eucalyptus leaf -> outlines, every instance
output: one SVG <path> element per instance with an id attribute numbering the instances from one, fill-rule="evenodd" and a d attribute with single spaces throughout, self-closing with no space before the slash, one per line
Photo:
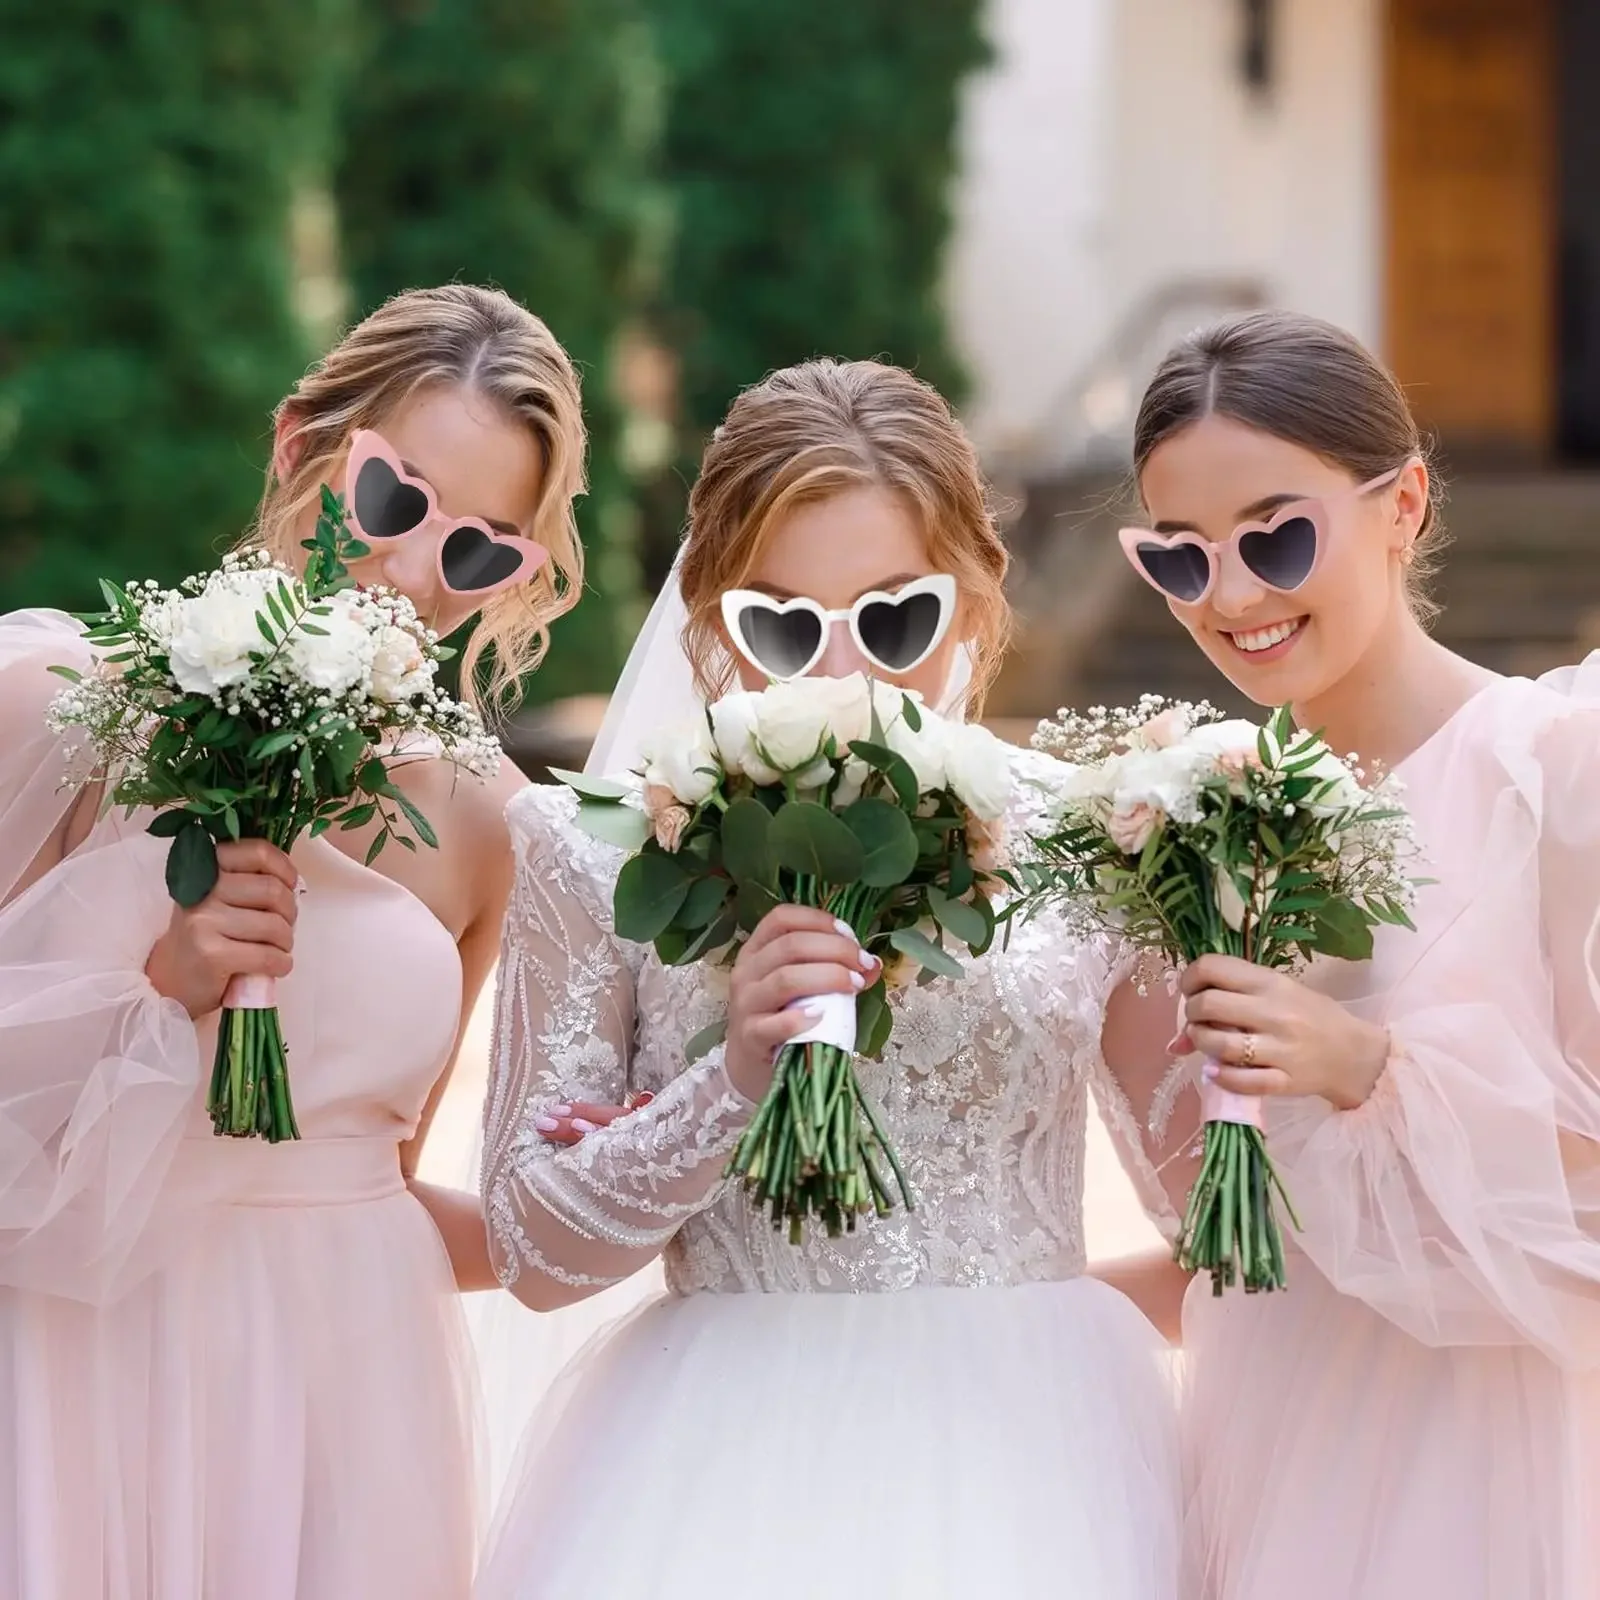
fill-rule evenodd
<path id="1" fill-rule="evenodd" d="M 1321 954 L 1349 961 L 1370 960 L 1373 948 L 1373 937 L 1369 918 L 1353 903 L 1341 896 L 1326 901 L 1313 912 L 1311 919 L 1315 932 L 1315 948 Z"/>
<path id="2" fill-rule="evenodd" d="M 765 916 L 781 903 L 775 893 L 759 883 L 751 882 L 740 882 L 737 889 L 736 913 L 738 926 L 747 932 L 753 931 Z"/>
<path id="3" fill-rule="evenodd" d="M 630 853 L 636 853 L 652 835 L 649 819 L 640 811 L 631 806 L 605 801 L 580 800 L 574 819 L 575 825 L 586 834 Z"/>
<path id="4" fill-rule="evenodd" d="M 215 842 L 199 819 L 190 817 L 183 827 L 173 835 L 165 866 L 166 885 L 173 900 L 185 908 L 191 908 L 205 899 L 217 882 L 219 871 Z"/>
<path id="5" fill-rule="evenodd" d="M 725 1017 L 700 1030 L 689 1039 L 684 1048 L 685 1066 L 693 1066 L 726 1040 L 727 1032 L 727 1019 Z"/>
<path id="6" fill-rule="evenodd" d="M 675 919 L 677 925 L 691 931 L 702 930 L 714 920 L 733 887 L 731 880 L 719 875 L 710 875 L 694 881 Z"/>
<path id="7" fill-rule="evenodd" d="M 890 936 L 890 944 L 898 951 L 918 963 L 926 972 L 945 977 L 958 978 L 964 976 L 965 969 L 960 962 L 915 928 L 897 929 Z"/>
<path id="8" fill-rule="evenodd" d="M 884 982 L 880 980 L 857 996 L 857 1053 L 870 1059 L 879 1056 L 889 1040 L 893 1023 L 893 1016 L 888 1001 Z"/>
<path id="9" fill-rule="evenodd" d="M 960 900 L 951 898 L 936 889 L 929 889 L 928 894 L 929 908 L 936 921 L 954 937 L 970 947 L 981 947 L 990 936 L 991 926 L 980 911 Z"/>
<path id="10" fill-rule="evenodd" d="M 552 766 L 549 771 L 558 782 L 572 789 L 584 799 L 589 801 L 615 803 L 624 800 L 631 792 L 625 785 L 603 777 L 593 776 Z"/>
<path id="11" fill-rule="evenodd" d="M 880 888 L 894 887 L 906 881 L 915 869 L 918 853 L 917 834 L 905 812 L 887 800 L 877 797 L 867 797 L 857 801 L 840 814 L 840 819 L 862 846 L 863 863 L 858 880 L 869 887 Z"/>
<path id="12" fill-rule="evenodd" d="M 614 891 L 614 922 L 617 936 L 639 943 L 652 943 L 669 928 L 688 894 L 692 882 L 672 856 L 658 850 L 646 848 L 626 862 L 619 872 Z"/>
<path id="13" fill-rule="evenodd" d="M 860 841 L 840 817 L 821 804 L 810 801 L 792 801 L 781 808 L 771 823 L 770 843 L 772 852 L 781 868 L 831 884 L 848 885 L 860 881 L 866 857 Z"/>
<path id="14" fill-rule="evenodd" d="M 775 881 L 776 866 L 771 846 L 772 813 L 758 800 L 747 796 L 733 800 L 723 815 L 721 830 L 723 866 L 739 884 L 752 883 L 772 887 Z"/>
<path id="15" fill-rule="evenodd" d="M 919 786 L 910 764 L 902 757 L 886 746 L 868 741 L 856 741 L 851 746 L 851 753 L 875 770 L 883 773 L 893 787 L 902 807 L 909 812 L 915 812 L 920 796 Z"/>

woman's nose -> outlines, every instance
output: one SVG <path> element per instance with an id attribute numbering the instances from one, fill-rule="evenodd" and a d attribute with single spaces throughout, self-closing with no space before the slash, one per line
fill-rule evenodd
<path id="1" fill-rule="evenodd" d="M 1221 561 L 1216 583 L 1209 598 L 1209 605 L 1224 617 L 1234 619 L 1241 617 L 1261 601 L 1265 593 L 1263 586 L 1250 572 L 1234 551 L 1226 552 Z"/>
<path id="2" fill-rule="evenodd" d="M 813 671 L 814 675 L 832 678 L 843 678 L 859 673 L 870 672 L 871 666 L 857 646 L 847 621 L 840 620 L 832 623 L 826 648 Z"/>
<path id="3" fill-rule="evenodd" d="M 424 603 L 433 600 L 437 584 L 437 554 L 438 536 L 432 530 L 422 530 L 409 537 L 398 540 L 388 548 L 380 548 L 379 568 L 383 583 L 412 599 L 420 611 L 424 609 Z"/>

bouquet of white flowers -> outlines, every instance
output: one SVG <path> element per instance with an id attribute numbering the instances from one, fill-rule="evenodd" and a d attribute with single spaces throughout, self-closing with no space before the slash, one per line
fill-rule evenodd
<path id="1" fill-rule="evenodd" d="M 1146 697 L 1133 711 L 1065 713 L 1039 727 L 1036 746 L 1076 764 L 1051 803 L 1051 827 L 1033 840 L 1034 855 L 1011 874 L 1019 894 L 1010 914 L 1061 900 L 1135 946 L 1179 965 L 1209 954 L 1227 954 L 1273 968 L 1294 968 L 1317 954 L 1358 961 L 1370 957 L 1375 924 L 1411 925 L 1416 845 L 1393 778 L 1365 787 L 1362 774 L 1314 735 L 1297 733 L 1285 708 L 1265 726 L 1220 719 L 1213 709 Z M 1249 1293 L 1284 1287 L 1284 1257 L 1274 1201 L 1281 1199 L 1298 1225 L 1267 1152 L 1257 1100 L 1228 1094 L 1208 1082 L 1202 1089 L 1205 1142 L 1201 1172 L 1191 1193 L 1175 1255 L 1184 1266 L 1210 1272 L 1215 1293 L 1239 1280 Z"/>
<path id="2" fill-rule="evenodd" d="M 165 877 L 172 897 L 186 907 L 203 900 L 218 879 L 216 841 L 253 837 L 289 850 L 302 834 L 379 824 L 365 857 L 369 866 L 393 835 L 407 849 L 438 843 L 428 822 L 389 776 L 389 763 L 416 753 L 440 755 L 480 778 L 494 775 L 501 753 L 473 710 L 443 693 L 436 682 L 437 665 L 450 654 L 420 621 L 410 601 L 387 590 L 353 588 L 344 563 L 368 553 L 349 533 L 339 499 L 326 488 L 303 579 L 262 552 L 227 557 L 221 568 L 169 590 L 147 581 L 121 587 L 102 581 L 108 611 L 83 619 L 101 656 L 87 675 L 54 668 L 72 682 L 51 707 L 52 727 L 85 729 L 111 804 L 157 812 L 148 831 L 171 840 Z M 235 978 L 225 997 L 207 1106 L 217 1134 L 298 1139 L 272 979 Z"/>
<path id="3" fill-rule="evenodd" d="M 997 922 L 986 892 L 993 880 L 1011 779 L 1005 749 L 985 728 L 935 717 L 910 694 L 856 677 L 806 678 L 726 696 L 686 727 L 663 730 L 641 772 L 642 796 L 622 785 L 558 772 L 580 795 L 579 823 L 598 836 L 637 851 L 618 874 L 614 926 L 622 937 L 652 943 L 663 962 L 732 964 L 741 940 L 779 903 L 818 907 L 849 924 L 862 944 L 885 961 L 883 977 L 858 997 L 834 995 L 796 1003 L 821 1012 L 817 1024 L 781 1050 L 766 1094 L 729 1165 L 796 1243 L 810 1215 L 836 1235 L 870 1207 L 887 1215 L 896 1195 L 909 1210 L 914 1202 L 898 1159 L 854 1073 L 853 1056 L 879 1054 L 893 1029 L 887 987 L 964 972 L 945 939 L 976 955 L 988 948 Z M 715 1046 L 725 1030 L 721 1024 L 690 1043 L 691 1058 Z"/>

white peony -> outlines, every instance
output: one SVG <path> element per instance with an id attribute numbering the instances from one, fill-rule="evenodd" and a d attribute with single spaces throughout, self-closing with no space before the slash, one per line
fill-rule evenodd
<path id="1" fill-rule="evenodd" d="M 184 692 L 217 698 L 221 692 L 246 681 L 252 670 L 251 654 L 266 649 L 256 616 L 261 604 L 255 596 L 217 584 L 196 595 L 181 600 L 165 621 L 170 630 L 168 654 L 172 675 Z"/>
<path id="2" fill-rule="evenodd" d="M 816 758 L 831 733 L 841 746 L 866 737 L 870 728 L 871 710 L 865 679 L 858 675 L 840 679 L 812 678 L 777 684 L 760 693 L 755 710 L 754 736 L 762 756 L 783 774 L 806 768 Z"/>
<path id="3" fill-rule="evenodd" d="M 313 689 L 334 696 L 345 694 L 367 681 L 374 663 L 376 637 L 367 623 L 362 601 L 349 591 L 320 602 L 307 617 L 319 631 L 313 634 L 303 627 L 295 629 L 283 653 L 293 678 Z"/>
<path id="4" fill-rule="evenodd" d="M 691 722 L 665 731 L 645 746 L 645 786 L 665 788 L 684 806 L 693 808 L 708 798 L 720 782 L 722 764 L 704 716 L 696 716 Z"/>
<path id="5" fill-rule="evenodd" d="M 414 635 L 406 629 L 384 623 L 374 636 L 374 651 L 371 667 L 371 685 L 374 698 L 385 703 L 395 703 L 411 699 L 425 690 L 433 679 L 433 669 Z"/>
<path id="6" fill-rule="evenodd" d="M 711 704 L 710 714 L 716 749 L 724 767 L 730 773 L 746 776 L 759 785 L 772 785 L 779 781 L 780 775 L 762 759 L 755 745 L 756 715 L 761 696 L 758 691 L 736 691 Z"/>
<path id="7" fill-rule="evenodd" d="M 943 734 L 943 752 L 946 777 L 950 788 L 969 810 L 985 821 L 994 821 L 1003 816 L 1010 802 L 1012 789 L 1012 768 L 1006 748 L 989 730 L 976 723 L 945 723 Z M 924 718 L 925 728 L 931 719 Z"/>

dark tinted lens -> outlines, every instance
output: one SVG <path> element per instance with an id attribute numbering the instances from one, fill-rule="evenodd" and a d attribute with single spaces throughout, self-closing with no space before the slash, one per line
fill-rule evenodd
<path id="1" fill-rule="evenodd" d="M 781 613 L 758 606 L 745 607 L 738 617 L 738 630 L 750 655 L 763 669 L 775 678 L 789 678 L 804 672 L 816 657 L 822 636 L 822 622 L 810 610 L 798 609 Z"/>
<path id="2" fill-rule="evenodd" d="M 1209 584 L 1211 570 L 1209 561 L 1204 551 L 1194 544 L 1184 543 L 1169 548 L 1152 544 L 1138 546 L 1137 554 L 1140 564 L 1154 582 L 1165 592 L 1178 600 L 1191 603 L 1200 599 Z"/>
<path id="3" fill-rule="evenodd" d="M 516 574 L 524 563 L 524 553 L 515 542 L 494 542 L 478 528 L 458 526 L 446 536 L 441 553 L 441 566 L 446 586 L 459 593 L 471 593 L 488 588 Z"/>
<path id="4" fill-rule="evenodd" d="M 402 482 L 384 460 L 373 458 L 363 463 L 355 484 L 352 509 L 360 530 L 370 538 L 381 539 L 396 537 L 417 528 L 427 515 L 428 506 L 427 497 L 420 489 Z"/>
<path id="5" fill-rule="evenodd" d="M 1304 583 L 1314 564 L 1317 548 L 1317 529 L 1309 517 L 1298 516 L 1290 518 L 1270 531 L 1254 530 L 1243 535 L 1239 542 L 1239 554 L 1246 567 L 1264 583 L 1278 590 L 1294 590 Z"/>
<path id="6" fill-rule="evenodd" d="M 892 672 L 908 670 L 930 649 L 941 623 L 944 607 L 938 595 L 922 592 L 897 600 L 875 600 L 864 606 L 858 615 L 857 626 L 862 647 L 879 665 Z"/>

